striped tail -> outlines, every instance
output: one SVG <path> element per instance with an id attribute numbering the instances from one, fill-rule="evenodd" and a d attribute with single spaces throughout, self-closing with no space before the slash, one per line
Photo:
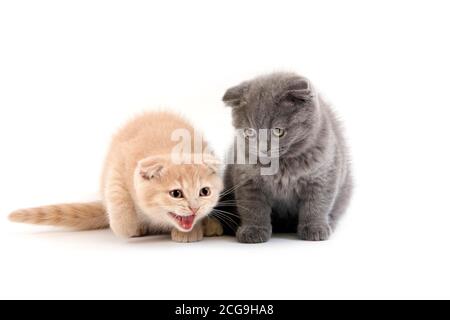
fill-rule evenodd
<path id="1" fill-rule="evenodd" d="M 55 205 L 19 210 L 12 212 L 9 216 L 9 220 L 14 222 L 34 224 L 66 227 L 79 230 L 89 230 L 106 228 L 110 225 L 106 214 L 105 209 L 101 202 L 92 202 L 90 203 L 79 203 Z"/>

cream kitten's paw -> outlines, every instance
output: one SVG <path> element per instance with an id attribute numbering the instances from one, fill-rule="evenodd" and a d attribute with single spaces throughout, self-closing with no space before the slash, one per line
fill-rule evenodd
<path id="1" fill-rule="evenodd" d="M 216 218 L 208 217 L 204 219 L 203 224 L 203 230 L 205 237 L 222 236 L 223 234 L 223 228 L 221 224 Z"/>
<path id="2" fill-rule="evenodd" d="M 110 227 L 114 233 L 116 235 L 123 238 L 129 238 L 142 236 L 143 232 L 143 231 L 139 224 L 137 223 L 111 223 Z"/>
<path id="3" fill-rule="evenodd" d="M 201 241 L 203 238 L 203 230 L 202 226 L 195 226 L 192 231 L 188 232 L 182 232 L 176 229 L 172 229 L 171 236 L 172 240 L 178 242 L 185 243 Z"/>

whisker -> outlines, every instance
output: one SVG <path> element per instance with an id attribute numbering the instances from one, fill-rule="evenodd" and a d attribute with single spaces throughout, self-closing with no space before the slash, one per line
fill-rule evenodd
<path id="1" fill-rule="evenodd" d="M 233 230 L 237 229 L 240 226 L 236 223 L 231 222 L 233 221 L 228 220 L 221 216 L 218 215 L 214 216 L 214 217 L 223 223 L 228 227 Z"/>
<path id="2" fill-rule="evenodd" d="M 242 200 L 236 201 L 238 200 L 234 200 L 232 201 L 219 201 L 218 204 L 239 204 L 243 203 L 248 204 L 257 204 L 260 202 L 256 201 L 252 201 L 250 200 L 248 201 Z"/>
<path id="3" fill-rule="evenodd" d="M 234 207 L 243 209 L 247 211 L 251 211 L 250 209 L 244 206 L 239 205 L 235 204 L 218 204 L 219 207 Z"/>
<path id="4" fill-rule="evenodd" d="M 240 216 L 236 214 L 229 212 L 217 209 L 214 209 L 214 211 L 227 215 L 235 217 L 240 218 Z"/>
<path id="5" fill-rule="evenodd" d="M 225 220 L 222 216 L 217 214 L 218 213 L 214 213 L 210 215 L 214 217 L 217 219 L 221 222 L 223 222 L 226 226 L 230 228 L 230 229 L 235 231 L 237 229 L 238 225 L 236 223 L 236 226 L 230 225 L 230 223 Z"/>
<path id="6" fill-rule="evenodd" d="M 258 201 L 246 200 L 230 200 L 232 199 L 228 200 L 219 201 L 219 203 L 238 203 L 242 202 L 249 203 L 258 203 Z"/>
<path id="7" fill-rule="evenodd" d="M 242 207 L 248 209 L 250 208 L 246 207 L 249 206 L 251 207 L 254 203 L 255 204 L 259 203 L 255 201 L 253 202 L 239 201 L 235 201 L 233 202 L 218 202 L 217 205 L 222 206 L 231 206 Z M 245 206 L 241 204 L 244 203 L 247 206 Z"/>
<path id="8" fill-rule="evenodd" d="M 231 225 L 227 222 L 221 218 L 217 216 L 215 216 L 216 219 L 220 221 L 220 223 L 224 223 L 226 226 L 232 230 L 236 230 L 238 228 Z"/>
<path id="9" fill-rule="evenodd" d="M 250 180 L 248 179 L 246 180 L 245 180 L 228 189 L 223 191 L 221 194 L 222 197 L 229 194 L 233 192 L 244 185 Z"/>
<path id="10" fill-rule="evenodd" d="M 236 214 L 229 212 L 217 209 L 213 209 L 213 211 L 225 216 L 228 218 L 234 217 L 239 218 L 240 218 L 240 216 Z"/>

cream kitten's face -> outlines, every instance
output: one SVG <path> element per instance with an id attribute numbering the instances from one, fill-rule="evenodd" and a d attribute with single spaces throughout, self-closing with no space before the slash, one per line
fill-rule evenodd
<path id="1" fill-rule="evenodd" d="M 149 158 L 140 162 L 136 171 L 135 178 L 135 186 L 138 204 L 141 210 L 150 218 L 152 222 L 157 223 L 164 227 L 174 227 L 183 232 L 187 232 L 191 231 L 195 224 L 202 219 L 207 216 L 216 205 L 223 187 L 222 180 L 216 171 L 215 167 L 209 164 L 187 164 L 175 165 L 166 159 L 154 158 Z"/>

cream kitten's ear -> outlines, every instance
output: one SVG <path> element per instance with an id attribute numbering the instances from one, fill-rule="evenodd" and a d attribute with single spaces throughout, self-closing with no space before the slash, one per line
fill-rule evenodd
<path id="1" fill-rule="evenodd" d="M 203 156 L 202 161 L 203 159 L 203 164 L 207 166 L 212 172 L 214 174 L 218 173 L 221 162 L 213 155 L 212 154 L 204 153 Z"/>
<path id="2" fill-rule="evenodd" d="M 160 177 L 163 170 L 165 166 L 166 161 L 167 160 L 161 157 L 150 157 L 139 161 L 137 168 L 138 171 L 141 177 L 147 180 L 150 180 L 157 177 Z"/>

